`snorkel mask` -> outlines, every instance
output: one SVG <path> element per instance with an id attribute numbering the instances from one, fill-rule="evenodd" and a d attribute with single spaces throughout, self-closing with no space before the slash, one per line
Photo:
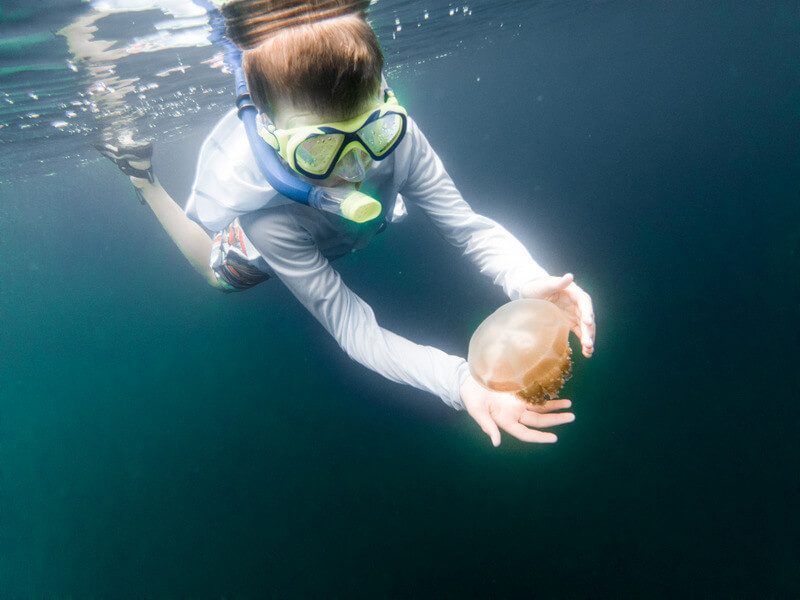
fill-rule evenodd
<path id="1" fill-rule="evenodd" d="M 277 129 L 264 113 L 259 113 L 258 124 L 258 134 L 285 162 L 292 170 L 312 180 L 324 180 L 334 175 L 350 183 L 360 183 L 365 177 L 372 160 L 382 160 L 396 148 L 404 137 L 407 127 L 407 112 L 397 101 L 391 89 L 385 88 L 383 105 L 346 121 L 284 129 Z M 308 198 L 311 205 L 359 223 L 370 221 L 380 214 L 381 206 L 378 201 L 351 187 L 343 185 L 332 187 L 313 186 Z"/>
<path id="2" fill-rule="evenodd" d="M 407 112 L 398 103 L 391 89 L 386 88 L 384 92 L 384 102 L 380 107 L 372 109 L 347 121 L 284 129 L 278 129 L 261 113 L 258 133 L 286 162 L 293 170 L 308 178 L 319 180 L 325 179 L 336 173 L 348 181 L 357 181 L 360 175 L 362 180 L 369 165 L 368 159 L 381 160 L 390 154 L 404 137 L 407 126 Z"/>

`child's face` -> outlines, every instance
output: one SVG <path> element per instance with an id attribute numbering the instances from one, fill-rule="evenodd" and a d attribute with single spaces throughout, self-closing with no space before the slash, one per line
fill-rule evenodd
<path id="1" fill-rule="evenodd" d="M 378 95 L 351 114 L 319 113 L 298 107 L 287 99 L 280 99 L 271 103 L 274 110 L 273 121 L 277 129 L 287 129 L 300 127 L 321 125 L 327 123 L 335 123 L 344 121 L 381 104 Z M 316 186 L 331 187 L 352 184 L 358 189 L 372 164 L 372 159 L 365 151 L 357 149 L 353 149 L 340 157 L 332 174 L 324 180 L 312 180 L 297 174 L 301 178 Z"/>

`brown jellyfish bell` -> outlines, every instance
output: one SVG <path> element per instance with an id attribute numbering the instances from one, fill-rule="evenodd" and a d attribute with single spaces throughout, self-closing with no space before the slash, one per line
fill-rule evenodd
<path id="1" fill-rule="evenodd" d="M 468 360 L 471 374 L 479 384 L 492 391 L 515 393 L 517 397 L 531 404 L 540 404 L 557 395 L 562 385 L 571 374 L 571 351 L 568 341 L 570 326 L 567 316 L 554 304 L 545 300 L 523 299 L 510 302 L 502 306 L 484 320 L 474 333 L 469 343 Z"/>

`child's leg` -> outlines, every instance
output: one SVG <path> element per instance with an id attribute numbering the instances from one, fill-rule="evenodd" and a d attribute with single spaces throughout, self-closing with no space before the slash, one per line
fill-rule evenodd
<path id="1" fill-rule="evenodd" d="M 242 230 L 237 219 L 212 239 L 208 236 L 203 228 L 186 216 L 183 210 L 167 193 L 154 176 L 152 182 L 147 178 L 131 177 L 132 182 L 136 186 L 144 200 L 151 208 L 166 231 L 190 263 L 206 280 L 211 286 L 225 292 L 242 291 L 250 288 L 270 278 L 264 270 L 265 263 Z M 141 168 L 140 163 L 129 161 L 132 167 Z M 212 250 L 214 255 L 213 267 L 209 265 Z M 143 163 L 148 168 L 150 163 Z"/>
<path id="2" fill-rule="evenodd" d="M 244 233 L 236 219 L 212 239 L 202 227 L 187 217 L 183 209 L 169 195 L 154 176 L 151 166 L 152 145 L 148 143 L 138 144 L 133 142 L 121 144 L 107 141 L 94 144 L 100 153 L 111 160 L 129 177 L 143 203 L 148 204 L 167 233 L 195 270 L 213 287 L 225 292 L 246 290 L 270 278 L 266 270 L 266 263 Z"/>
<path id="3" fill-rule="evenodd" d="M 132 182 L 140 191 L 143 198 L 150 207 L 167 233 L 195 270 L 214 288 L 223 289 L 216 276 L 209 266 L 209 258 L 212 246 L 212 240 L 202 227 L 187 217 L 183 210 L 169 195 L 156 179 L 151 183 L 148 179 L 131 177 Z M 149 169 L 149 161 L 141 164 L 131 161 L 131 167 Z"/>
<path id="4" fill-rule="evenodd" d="M 153 175 L 151 160 L 153 149 L 150 143 L 137 143 L 130 140 L 121 141 L 102 141 L 95 144 L 95 148 L 104 156 L 116 164 L 124 174 L 128 175 L 140 198 L 150 206 L 164 229 L 195 270 L 214 288 L 225 289 L 209 266 L 209 262 L 213 241 L 202 227 L 188 218 L 181 207 L 168 194 Z"/>

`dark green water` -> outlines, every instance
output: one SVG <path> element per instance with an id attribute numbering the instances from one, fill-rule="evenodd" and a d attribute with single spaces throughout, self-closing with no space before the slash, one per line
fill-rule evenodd
<path id="1" fill-rule="evenodd" d="M 597 352 L 592 360 L 579 359 L 564 394 L 574 400 L 577 421 L 559 430 L 560 442 L 552 447 L 527 446 L 507 437 L 496 450 L 466 415 L 451 412 L 436 399 L 385 381 L 350 361 L 276 281 L 243 294 L 225 296 L 204 287 L 111 165 L 97 162 L 70 173 L 0 186 L 0 365 L 0 598 L 293 598 L 297 597 L 800 598 L 800 445 L 800 11 L 796 2 L 616 2 L 545 29 L 532 25 L 512 39 L 427 65 L 394 84 L 474 208 L 506 224 L 553 274 L 570 270 L 593 297 L 598 317 Z M 373 305 L 380 322 L 393 331 L 463 356 L 473 327 L 504 298 L 441 241 L 421 216 L 413 214 L 364 251 L 337 264 L 347 283 Z M 204 129 L 157 146 L 159 177 L 176 197 L 186 196 Z"/>

